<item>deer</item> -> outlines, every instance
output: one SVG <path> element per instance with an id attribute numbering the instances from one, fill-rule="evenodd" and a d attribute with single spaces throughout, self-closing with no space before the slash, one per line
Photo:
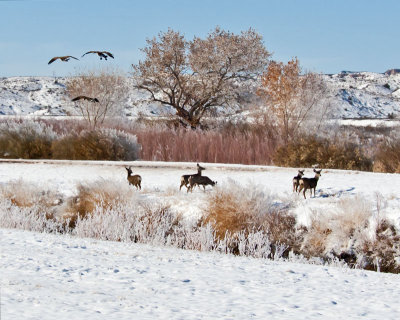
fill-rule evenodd
<path id="1" fill-rule="evenodd" d="M 300 193 L 303 189 L 303 193 L 305 200 L 306 198 L 306 197 L 305 193 L 307 189 L 310 189 L 311 196 L 312 198 L 312 191 L 314 188 L 314 198 L 315 196 L 315 192 L 318 181 L 321 174 L 322 169 L 318 170 L 317 171 L 314 167 L 315 176 L 312 178 L 303 178 L 305 177 L 300 178 L 299 183 L 299 189 L 298 193 Z"/>
<path id="2" fill-rule="evenodd" d="M 204 176 L 193 175 L 189 177 L 189 187 L 187 191 L 188 193 L 190 188 L 191 193 L 192 191 L 194 186 L 197 185 L 199 186 L 202 185 L 205 192 L 205 186 L 208 185 L 214 186 L 218 183 L 216 181 L 212 181 L 209 177 L 205 176 Z"/>
<path id="3" fill-rule="evenodd" d="M 205 170 L 205 168 L 200 166 L 197 162 L 197 174 L 193 174 L 183 175 L 182 174 L 181 179 L 180 192 L 182 187 L 184 184 L 188 191 L 189 180 L 189 177 L 192 176 L 201 176 L 203 170 Z"/>
<path id="4" fill-rule="evenodd" d="M 304 171 L 306 170 L 298 170 L 298 174 L 293 179 L 293 192 L 297 192 L 298 190 L 299 185 L 299 181 L 302 177 L 304 175 Z"/>
<path id="5" fill-rule="evenodd" d="M 132 175 L 132 172 L 131 167 L 127 168 L 125 166 L 125 170 L 126 168 L 128 174 L 127 179 L 129 183 L 129 185 L 131 185 L 135 186 L 137 190 L 140 189 L 141 191 L 141 183 L 142 179 L 140 175 Z"/>

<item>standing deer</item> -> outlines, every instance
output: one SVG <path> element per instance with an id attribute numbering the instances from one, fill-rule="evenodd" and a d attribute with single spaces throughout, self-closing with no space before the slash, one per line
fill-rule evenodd
<path id="1" fill-rule="evenodd" d="M 125 170 L 126 168 L 128 174 L 127 179 L 129 183 L 129 185 L 134 185 L 136 188 L 141 190 L 141 183 L 142 179 L 140 175 L 132 175 L 132 172 L 131 167 L 127 168 L 125 166 Z"/>
<path id="2" fill-rule="evenodd" d="M 305 200 L 306 198 L 305 193 L 307 189 L 310 189 L 311 198 L 312 196 L 312 191 L 314 188 L 314 198 L 315 196 L 315 192 L 318 181 L 321 174 L 322 169 L 318 170 L 314 169 L 313 171 L 315 172 L 315 177 L 313 178 L 306 178 L 302 177 L 299 181 L 299 185 L 300 187 L 298 192 L 300 193 L 303 189 L 303 193 Z"/>
<path id="3" fill-rule="evenodd" d="M 192 191 L 194 186 L 197 185 L 199 186 L 202 185 L 205 192 L 205 186 L 208 185 L 214 186 L 214 185 L 218 183 L 216 181 L 212 181 L 209 177 L 205 176 L 204 176 L 193 175 L 189 177 L 189 187 L 187 191 L 188 192 L 190 188 L 191 193 Z"/>
<path id="4" fill-rule="evenodd" d="M 205 168 L 200 166 L 197 162 L 197 174 L 193 174 L 183 175 L 182 174 L 181 179 L 180 192 L 182 187 L 184 184 L 188 191 L 189 180 L 189 177 L 194 176 L 201 176 L 203 170 L 205 170 Z"/>
<path id="5" fill-rule="evenodd" d="M 298 170 L 298 175 L 293 178 L 293 192 L 297 192 L 298 190 L 299 185 L 299 181 L 302 177 L 304 174 L 304 170 Z"/>

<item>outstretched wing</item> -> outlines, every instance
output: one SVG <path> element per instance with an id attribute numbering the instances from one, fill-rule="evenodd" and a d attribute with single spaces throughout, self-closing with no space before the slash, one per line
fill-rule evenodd
<path id="1" fill-rule="evenodd" d="M 87 54 L 92 53 L 98 53 L 98 51 L 90 51 L 86 52 L 86 53 L 82 55 L 82 57 Z"/>
<path id="2" fill-rule="evenodd" d="M 54 57 L 47 63 L 50 64 L 56 60 L 60 58 L 58 57 Z"/>
<path id="3" fill-rule="evenodd" d="M 108 55 L 108 56 L 114 59 L 114 56 L 109 52 L 104 51 L 102 52 Z"/>
<path id="4" fill-rule="evenodd" d="M 80 60 L 77 58 L 72 56 L 67 56 L 70 58 L 74 58 L 72 59 Z"/>
<path id="5" fill-rule="evenodd" d="M 96 98 L 93 98 L 85 96 L 78 96 L 74 98 L 70 101 L 77 101 L 82 99 L 92 102 L 98 102 L 100 101 Z"/>
<path id="6" fill-rule="evenodd" d="M 70 101 L 76 101 L 87 98 L 84 96 L 78 96 L 74 98 Z"/>

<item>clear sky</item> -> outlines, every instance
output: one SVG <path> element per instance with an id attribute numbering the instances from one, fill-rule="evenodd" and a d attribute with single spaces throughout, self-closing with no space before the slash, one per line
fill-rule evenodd
<path id="1" fill-rule="evenodd" d="M 145 41 L 170 28 L 181 32 L 190 40 L 194 35 L 204 37 L 217 26 L 235 33 L 252 28 L 263 36 L 265 46 L 273 54 L 272 59 L 286 62 L 296 55 L 304 69 L 324 73 L 336 73 L 343 70 L 383 72 L 391 68 L 400 68 L 400 0 L 239 0 L 66 0 L 0 0 L 0 76 L 69 76 L 84 68 L 93 68 L 101 64 L 115 66 L 126 72 L 130 71 L 130 65 L 137 62 L 142 56 L 140 49 L 146 45 Z M 80 56 L 90 50 L 105 50 L 114 53 L 115 60 L 104 62 L 94 55 Z M 62 55 L 73 55 L 81 60 L 57 61 L 48 66 L 50 58 Z"/>

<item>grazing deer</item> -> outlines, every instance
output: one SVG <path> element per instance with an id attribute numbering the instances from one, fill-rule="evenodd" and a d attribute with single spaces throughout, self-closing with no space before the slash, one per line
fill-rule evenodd
<path id="1" fill-rule="evenodd" d="M 313 171 L 315 172 L 315 177 L 313 178 L 306 178 L 302 177 L 299 181 L 299 185 L 300 187 L 298 192 L 300 193 L 303 189 L 303 193 L 305 200 L 306 198 L 305 193 L 307 189 L 310 189 L 311 197 L 312 195 L 312 191 L 314 188 L 314 198 L 315 196 L 315 192 L 318 181 L 321 174 L 322 169 L 318 170 L 314 169 Z"/>
<path id="2" fill-rule="evenodd" d="M 193 175 L 189 177 L 189 187 L 187 191 L 188 192 L 190 188 L 191 193 L 192 191 L 194 186 L 197 185 L 199 186 L 202 185 L 205 192 L 205 186 L 208 185 L 214 186 L 214 185 L 218 183 L 216 181 L 212 181 L 209 177 L 205 176 L 204 176 Z"/>
<path id="3" fill-rule="evenodd" d="M 181 179 L 180 192 L 182 187 L 184 184 L 188 191 L 189 180 L 189 177 L 192 176 L 201 176 L 203 170 L 205 170 L 205 168 L 200 166 L 197 162 L 197 174 L 193 174 L 183 175 L 182 174 Z"/>
<path id="4" fill-rule="evenodd" d="M 304 174 L 304 170 L 298 170 L 298 175 L 293 178 L 293 192 L 297 192 L 298 190 L 299 185 L 299 181 L 302 177 Z"/>
<path id="5" fill-rule="evenodd" d="M 142 179 L 140 175 L 132 175 L 132 172 L 131 167 L 127 168 L 125 167 L 128 173 L 127 179 L 129 183 L 129 185 L 134 185 L 136 188 L 141 190 L 141 183 Z"/>

